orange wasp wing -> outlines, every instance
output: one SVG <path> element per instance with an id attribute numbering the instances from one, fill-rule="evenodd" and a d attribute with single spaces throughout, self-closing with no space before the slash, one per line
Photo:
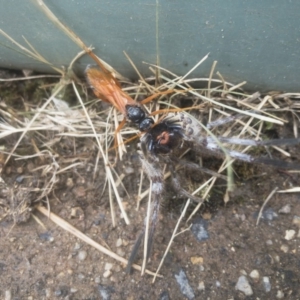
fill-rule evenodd
<path id="1" fill-rule="evenodd" d="M 102 100 L 111 104 L 121 112 L 126 117 L 126 105 L 137 105 L 137 103 L 126 93 L 122 90 L 118 81 L 108 72 L 103 72 L 98 69 L 94 68 L 88 68 L 86 71 L 86 75 L 89 83 L 93 89 L 96 96 Z"/>

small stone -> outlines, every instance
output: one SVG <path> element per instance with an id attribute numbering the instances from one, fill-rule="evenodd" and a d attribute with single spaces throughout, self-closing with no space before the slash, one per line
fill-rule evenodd
<path id="1" fill-rule="evenodd" d="M 243 275 L 239 277 L 237 284 L 236 283 L 235 289 L 240 291 L 244 293 L 246 296 L 250 296 L 253 295 L 253 291 L 252 288 L 247 279 L 246 276 Z"/>
<path id="2" fill-rule="evenodd" d="M 83 280 L 85 277 L 85 275 L 81 273 L 79 273 L 78 276 L 79 280 Z"/>
<path id="3" fill-rule="evenodd" d="M 193 265 L 198 264 L 203 264 L 203 257 L 199 256 L 193 256 L 195 257 L 191 257 L 191 260 L 192 264 L 195 264 Z"/>
<path id="4" fill-rule="evenodd" d="M 62 295 L 62 291 L 59 289 L 55 291 L 54 294 L 57 298 L 58 297 Z"/>
<path id="5" fill-rule="evenodd" d="M 17 173 L 20 174 L 24 173 L 23 172 L 23 167 L 18 167 L 17 169 Z"/>
<path id="6" fill-rule="evenodd" d="M 261 218 L 268 221 L 272 221 L 278 217 L 277 213 L 271 208 L 266 209 L 264 212 L 263 210 L 262 216 Z"/>
<path id="7" fill-rule="evenodd" d="M 271 285 L 269 277 L 265 277 L 267 276 L 263 277 L 263 284 L 264 288 L 267 293 L 271 291 Z"/>
<path id="8" fill-rule="evenodd" d="M 293 222 L 293 224 L 298 226 L 299 228 L 300 226 L 300 216 L 296 216 L 296 214 L 293 218 L 292 224 Z"/>
<path id="9" fill-rule="evenodd" d="M 21 184 L 23 181 L 24 180 L 24 176 L 17 176 L 15 180 L 18 184 Z"/>
<path id="10" fill-rule="evenodd" d="M 196 238 L 199 241 L 203 241 L 209 239 L 209 234 L 207 229 L 208 225 L 208 222 L 205 220 L 201 218 L 199 218 L 195 220 L 191 228 L 191 230 L 193 234 Z"/>
<path id="11" fill-rule="evenodd" d="M 133 174 L 134 173 L 134 169 L 131 167 L 127 166 L 126 168 L 125 166 L 125 173 L 128 174 Z"/>
<path id="12" fill-rule="evenodd" d="M 12 299 L 12 295 L 10 290 L 6 290 L 5 293 L 5 298 L 3 299 L 7 300 L 11 300 Z"/>
<path id="13" fill-rule="evenodd" d="M 123 239 L 122 241 L 124 246 L 126 246 L 130 243 L 128 242 L 130 241 L 126 240 Z"/>
<path id="14" fill-rule="evenodd" d="M 101 278 L 99 277 L 95 277 L 94 281 L 97 285 L 98 284 L 101 282 Z"/>
<path id="15" fill-rule="evenodd" d="M 217 279 L 216 283 L 216 287 L 220 288 L 221 286 L 220 280 L 219 282 Z"/>
<path id="16" fill-rule="evenodd" d="M 72 191 L 75 197 L 81 198 L 86 196 L 86 188 L 83 186 L 78 186 L 74 187 Z"/>
<path id="17" fill-rule="evenodd" d="M 74 247 L 75 252 L 76 251 L 80 249 L 81 247 L 82 246 L 78 243 L 76 243 Z"/>
<path id="18" fill-rule="evenodd" d="M 274 245 L 273 244 L 272 240 L 267 240 L 266 243 L 268 246 Z"/>
<path id="19" fill-rule="evenodd" d="M 87 256 L 87 252 L 85 250 L 81 250 L 78 254 L 78 258 L 80 261 L 84 261 L 85 260 Z"/>
<path id="20" fill-rule="evenodd" d="M 179 286 L 181 293 L 189 300 L 191 300 L 195 298 L 195 295 L 193 290 L 189 283 L 188 279 L 185 273 L 181 268 L 178 274 L 175 274 L 175 278 Z"/>
<path id="21" fill-rule="evenodd" d="M 205 290 L 205 285 L 203 281 L 201 281 L 198 286 L 198 290 L 203 291 Z"/>
<path id="22" fill-rule="evenodd" d="M 72 188 L 74 186 L 74 182 L 72 178 L 68 177 L 70 178 L 67 178 L 66 185 L 67 187 Z"/>
<path id="23" fill-rule="evenodd" d="M 125 255 L 125 253 L 122 249 L 118 248 L 116 252 L 119 256 L 124 257 Z"/>
<path id="24" fill-rule="evenodd" d="M 280 209 L 279 210 L 278 212 L 282 214 L 289 214 L 291 211 L 291 206 L 292 205 L 288 204 L 284 206 Z"/>
<path id="25" fill-rule="evenodd" d="M 113 264 L 111 263 L 106 263 L 104 267 L 104 270 L 111 270 L 113 266 Z"/>
<path id="26" fill-rule="evenodd" d="M 62 270 L 62 272 L 59 272 L 56 276 L 57 278 L 61 278 L 65 276 L 65 274 Z"/>
<path id="27" fill-rule="evenodd" d="M 120 265 L 116 265 L 115 267 L 114 265 L 114 272 L 118 273 L 118 271 L 119 273 L 122 269 Z"/>
<path id="28" fill-rule="evenodd" d="M 284 293 L 280 290 L 278 290 L 276 296 L 277 299 L 283 299 L 284 297 Z"/>
<path id="29" fill-rule="evenodd" d="M 12 170 L 11 167 L 6 167 L 5 171 L 7 175 L 10 175 Z"/>
<path id="30" fill-rule="evenodd" d="M 289 247 L 286 245 L 282 245 L 280 248 L 280 250 L 284 252 L 285 253 L 287 253 L 289 251 Z"/>
<path id="31" fill-rule="evenodd" d="M 72 293 L 76 293 L 78 290 L 75 288 L 70 288 L 70 292 Z"/>
<path id="32" fill-rule="evenodd" d="M 212 214 L 208 212 L 202 214 L 202 218 L 205 220 L 210 220 L 212 218 Z"/>
<path id="33" fill-rule="evenodd" d="M 103 277 L 105 278 L 109 278 L 112 274 L 113 273 L 109 270 L 107 270 L 103 273 Z"/>
<path id="34" fill-rule="evenodd" d="M 300 228 L 297 235 L 297 238 L 300 238 Z"/>
<path id="35" fill-rule="evenodd" d="M 249 275 L 253 280 L 257 281 L 258 280 L 260 276 L 258 270 L 255 269 L 251 271 Z"/>
<path id="36" fill-rule="evenodd" d="M 50 288 L 46 288 L 45 291 L 46 298 L 50 298 L 51 296 L 51 289 Z"/>
<path id="37" fill-rule="evenodd" d="M 116 247 L 118 247 L 122 246 L 123 242 L 121 238 L 118 238 L 116 242 Z"/>
<path id="38" fill-rule="evenodd" d="M 296 231 L 294 230 L 286 230 L 285 233 L 285 240 L 290 240 L 294 238 L 296 233 Z"/>

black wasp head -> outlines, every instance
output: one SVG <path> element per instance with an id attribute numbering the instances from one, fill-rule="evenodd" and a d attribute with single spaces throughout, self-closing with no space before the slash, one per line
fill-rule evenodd
<path id="1" fill-rule="evenodd" d="M 150 130 L 150 129 L 154 123 L 153 119 L 149 117 L 147 117 L 143 119 L 139 124 L 139 130 L 142 132 Z"/>
<path id="2" fill-rule="evenodd" d="M 154 123 L 153 119 L 149 117 L 146 117 L 146 113 L 144 112 L 142 108 L 136 105 L 126 105 L 127 118 L 134 123 L 138 125 L 140 131 L 145 132 L 143 131 L 148 131 Z"/>

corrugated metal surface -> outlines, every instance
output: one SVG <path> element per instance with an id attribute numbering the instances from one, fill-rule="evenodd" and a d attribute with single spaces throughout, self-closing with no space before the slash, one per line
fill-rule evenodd
<path id="1" fill-rule="evenodd" d="M 227 80 L 237 83 L 242 80 L 246 80 L 250 90 L 278 90 L 299 91 L 300 71 L 300 1 L 252 1 L 232 0 L 224 1 L 218 0 L 160 1 L 157 8 L 156 0 L 131 0 L 65 1 L 45 0 L 45 2 L 60 20 L 69 27 L 88 45 L 93 45 L 96 49 L 96 53 L 122 74 L 130 78 L 137 78 L 136 74 L 125 57 L 123 51 L 128 53 L 142 74 L 149 75 L 148 66 L 142 62 L 156 63 L 156 12 L 158 8 L 159 49 L 161 66 L 182 76 L 205 55 L 210 51 L 210 58 L 191 75 L 195 77 L 208 76 L 213 61 L 218 60 L 217 68 Z M 22 36 L 27 38 L 34 47 L 56 66 L 67 65 L 80 50 L 76 45 L 48 19 L 38 6 L 36 1 L 0 0 L 0 28 L 25 46 Z M 7 47 L 13 45 L 0 35 L 0 66 L 4 67 L 48 70 L 45 66 Z M 84 57 L 77 66 L 83 68 L 91 60 Z"/>

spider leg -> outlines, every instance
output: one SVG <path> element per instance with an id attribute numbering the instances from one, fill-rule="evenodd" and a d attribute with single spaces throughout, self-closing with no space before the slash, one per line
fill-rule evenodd
<path id="1" fill-rule="evenodd" d="M 172 158 L 172 160 L 173 162 L 182 166 L 185 168 L 201 172 L 209 174 L 209 175 L 217 177 L 226 181 L 228 180 L 227 176 L 225 176 L 219 173 L 204 167 L 199 165 L 195 163 L 190 162 L 180 159 Z"/>
<path id="2" fill-rule="evenodd" d="M 231 138 L 223 137 L 217 137 L 218 141 L 222 143 L 227 143 L 239 145 L 254 146 L 267 146 L 286 145 L 295 145 L 300 144 L 300 139 L 298 138 L 284 139 L 266 140 L 260 141 L 248 139 Z M 208 137 L 207 140 L 209 142 L 213 142 L 213 141 L 212 137 Z"/>
<path id="3" fill-rule="evenodd" d="M 250 163 L 263 164 L 273 166 L 278 168 L 296 170 L 300 170 L 300 165 L 295 163 L 289 163 L 284 161 L 262 157 L 257 158 L 247 154 L 232 150 L 228 150 L 218 145 L 215 139 L 211 136 L 206 137 L 204 134 L 203 128 L 198 124 L 197 120 L 190 116 L 183 113 L 178 114 L 184 133 L 184 140 L 191 142 L 195 145 L 194 150 L 199 153 L 205 153 L 220 157 L 224 157 L 225 154 L 224 151 L 225 150 L 227 154 L 233 158 Z M 284 139 L 265 141 L 258 141 L 246 140 L 231 138 L 220 137 L 218 138 L 221 143 L 228 143 L 246 145 L 260 146 L 275 145 L 281 145 L 285 144 L 292 145 L 300 144 L 300 139 Z"/>
<path id="4" fill-rule="evenodd" d="M 198 203 L 202 203 L 204 200 L 202 198 L 195 196 L 191 194 L 183 188 L 182 187 L 180 183 L 180 181 L 177 175 L 176 170 L 172 167 L 174 166 L 170 165 L 170 170 L 172 174 L 172 183 L 175 190 L 176 191 L 181 195 L 185 197 L 189 198 L 193 201 L 197 202 Z"/>
<path id="5" fill-rule="evenodd" d="M 227 118 L 222 118 L 211 122 L 206 125 L 206 127 L 210 130 L 216 127 L 227 124 L 227 123 L 243 118 L 241 117 L 245 117 L 245 114 L 241 114 L 243 113 L 239 114 L 238 114 L 226 117 Z M 252 111 L 255 112 L 253 113 L 260 114 L 260 113 L 256 111 Z"/>
<path id="6" fill-rule="evenodd" d="M 283 169 L 300 170 L 300 165 L 296 163 L 291 163 L 280 160 L 268 158 L 266 157 L 254 157 L 248 154 L 239 152 L 238 151 L 225 149 L 228 155 L 233 158 L 239 160 L 249 163 L 260 164 L 270 165 L 271 166 Z M 207 144 L 204 146 L 196 147 L 196 151 L 202 152 L 202 148 L 204 152 L 208 152 L 216 156 L 222 157 L 224 157 L 224 153 L 222 149 L 214 142 L 209 142 L 208 143 L 209 139 L 207 139 Z"/>
<path id="7" fill-rule="evenodd" d="M 159 164 L 158 158 L 149 154 L 146 159 L 142 151 L 139 151 L 140 158 L 142 166 L 149 178 L 152 182 L 151 197 L 151 205 L 149 221 L 149 229 L 147 243 L 146 260 L 148 260 L 150 256 L 152 248 L 155 232 L 156 227 L 158 220 L 159 211 L 162 193 L 163 193 L 164 184 L 163 173 Z M 129 258 L 126 270 L 127 273 L 130 273 L 133 262 L 134 262 L 141 244 L 146 232 L 146 222 L 147 218 L 145 218 L 144 226 L 136 241 Z"/>

